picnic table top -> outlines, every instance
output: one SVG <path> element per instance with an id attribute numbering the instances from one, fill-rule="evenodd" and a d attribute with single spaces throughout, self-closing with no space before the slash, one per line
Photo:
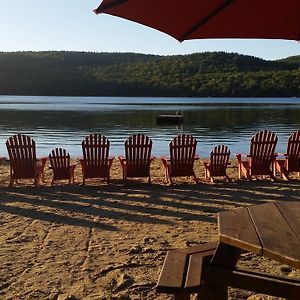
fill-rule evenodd
<path id="1" fill-rule="evenodd" d="M 263 204 L 247 207 L 219 213 L 219 238 L 221 242 L 240 248 L 277 261 L 290 266 L 300 269 L 300 202 L 271 202 Z"/>

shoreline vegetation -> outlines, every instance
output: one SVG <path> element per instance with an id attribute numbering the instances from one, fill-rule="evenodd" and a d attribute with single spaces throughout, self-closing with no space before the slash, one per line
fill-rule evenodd
<path id="1" fill-rule="evenodd" d="M 232 53 L 216 52 L 197 53 L 188 55 L 162 56 L 131 53 L 99 53 L 51 51 L 47 52 L 0 52 L 0 95 L 63 96 L 102 96 L 185 97 L 300 97 L 300 56 L 295 56 L 284 59 L 269 61 L 254 57 Z"/>
<path id="2" fill-rule="evenodd" d="M 217 217 L 218 212 L 272 201 L 300 201 L 299 179 L 294 178 L 290 181 L 262 179 L 251 182 L 237 179 L 237 163 L 234 159 L 227 172 L 234 181 L 230 183 L 224 182 L 209 183 L 204 181 L 203 160 L 195 162 L 195 173 L 201 180 L 199 184 L 193 184 L 190 178 L 178 178 L 172 186 L 166 185 L 161 161 L 157 158 L 151 167 L 152 185 L 147 184 L 147 179 L 130 180 L 125 187 L 122 182 L 121 166 L 116 159 L 111 169 L 111 184 L 92 182 L 85 186 L 81 184 L 81 169 L 78 164 L 75 172 L 76 184 L 50 186 L 52 172 L 46 167 L 46 183 L 36 188 L 26 182 L 13 188 L 8 188 L 9 178 L 9 162 L 0 165 L 0 220 L 1 224 L 0 247 L 0 299 L 50 299 L 61 300 L 70 299 L 171 300 L 171 296 L 155 293 L 155 287 L 167 250 L 192 246 L 211 241 L 216 241 L 218 232 Z M 239 265 L 253 270 L 299 278 L 300 271 L 250 253 L 243 253 Z M 249 292 L 230 288 L 229 298 L 254 300 L 263 299 L 274 299 Z"/>

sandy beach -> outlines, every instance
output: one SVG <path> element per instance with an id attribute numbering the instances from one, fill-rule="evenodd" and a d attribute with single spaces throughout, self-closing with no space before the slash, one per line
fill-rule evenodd
<path id="1" fill-rule="evenodd" d="M 162 163 L 157 158 L 152 165 L 152 185 L 147 184 L 147 179 L 130 180 L 127 186 L 123 185 L 120 163 L 115 159 L 111 173 L 111 184 L 95 182 L 82 186 L 80 165 L 76 167 L 75 184 L 71 186 L 65 185 L 50 186 L 52 172 L 46 167 L 46 182 L 36 189 L 27 183 L 9 189 L 9 166 L 7 162 L 0 166 L 0 299 L 135 299 L 172 299 L 171 295 L 155 294 L 155 285 L 167 251 L 174 248 L 185 247 L 217 240 L 217 215 L 220 211 L 272 201 L 300 201 L 300 181 L 295 179 L 288 182 L 281 180 L 273 182 L 268 179 L 256 180 L 252 182 L 237 179 L 237 166 L 235 161 L 230 167 L 228 173 L 234 180 L 230 183 L 224 182 L 210 183 L 204 181 L 203 161 L 196 162 L 195 171 L 201 182 L 194 184 L 191 178 L 178 178 L 173 186 L 165 185 Z M 276 274 L 300 277 L 299 271 L 250 253 L 244 253 L 240 264 L 254 270 L 266 271 Z M 230 289 L 230 299 L 275 299 L 268 296 L 257 295 L 246 291 Z"/>

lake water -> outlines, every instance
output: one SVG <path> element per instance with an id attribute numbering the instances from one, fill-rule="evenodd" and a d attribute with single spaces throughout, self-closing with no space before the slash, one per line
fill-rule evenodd
<path id="1" fill-rule="evenodd" d="M 289 134 L 300 129 L 300 98 L 179 98 L 154 98 L 80 97 L 0 96 L 0 155 L 7 156 L 5 142 L 7 138 L 16 133 L 29 134 L 36 142 L 38 155 L 47 155 L 54 147 L 65 147 L 73 157 L 81 156 L 81 140 L 90 133 L 100 133 L 108 137 L 111 143 L 111 155 L 122 155 L 124 151 L 124 140 L 130 135 L 136 133 L 143 133 L 151 137 L 153 141 L 153 155 L 159 156 L 168 154 L 168 145 L 170 140 L 177 135 L 182 133 L 191 134 L 198 140 L 197 153 L 203 157 L 207 157 L 213 146 L 222 143 L 228 145 L 232 153 L 247 153 L 249 148 L 249 140 L 254 133 L 260 130 L 266 129 L 274 131 L 278 136 L 277 152 L 284 152 Z M 160 114 L 173 114 L 177 111 L 183 111 L 185 119 L 183 125 L 156 125 L 156 117 Z"/>

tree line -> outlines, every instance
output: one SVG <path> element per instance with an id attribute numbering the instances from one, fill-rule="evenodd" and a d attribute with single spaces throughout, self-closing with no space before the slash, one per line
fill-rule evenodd
<path id="1" fill-rule="evenodd" d="M 51 51 L 47 52 L 0 52 L 0 95 L 28 95 L 87 96 L 144 96 L 177 97 L 300 97 L 300 56 L 295 56 L 280 60 L 270 61 L 250 56 L 220 52 L 199 53 L 187 55 L 164 56 L 127 53 L 102 53 Z"/>

